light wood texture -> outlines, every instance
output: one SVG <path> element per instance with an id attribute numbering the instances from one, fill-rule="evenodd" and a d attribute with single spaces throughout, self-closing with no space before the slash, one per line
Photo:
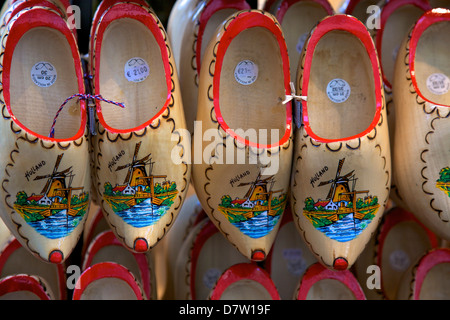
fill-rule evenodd
<path id="1" fill-rule="evenodd" d="M 387 205 L 390 188 L 391 171 L 389 137 L 383 96 L 376 96 L 374 73 L 379 82 L 381 91 L 381 79 L 377 62 L 372 63 L 367 52 L 374 52 L 371 37 L 366 33 L 364 40 L 370 49 L 366 51 L 358 37 L 348 31 L 334 30 L 319 38 L 313 54 L 311 49 L 305 48 L 297 82 L 298 94 L 308 96 L 308 101 L 302 105 L 305 123 L 296 131 L 292 179 L 291 184 L 291 204 L 295 222 L 299 231 L 312 251 L 321 263 L 329 268 L 350 268 L 361 253 L 375 231 Z M 349 84 L 342 88 L 351 88 L 347 100 L 336 104 L 327 94 L 327 88 L 333 79 L 343 79 Z M 355 19 L 347 16 L 337 15 L 322 20 L 324 28 L 344 19 L 347 27 L 363 30 L 363 25 Z M 306 51 L 312 54 L 311 66 L 304 63 Z M 308 83 L 308 92 L 301 90 Z M 313 33 L 318 31 L 321 26 L 320 22 Z M 309 70 L 309 78 L 305 76 L 306 69 Z M 339 267 L 335 265 L 339 261 L 343 264 Z M 379 102 L 378 117 L 376 107 Z"/>
<path id="2" fill-rule="evenodd" d="M 4 104 L 2 111 L 3 115 L 0 128 L 2 138 L 1 179 L 3 185 L 1 199 L 4 208 L 1 212 L 3 220 L 20 243 L 35 255 L 46 261 L 50 259 L 57 263 L 63 262 L 70 254 L 75 247 L 81 234 L 89 206 L 90 179 L 88 147 L 86 125 L 82 118 L 84 104 L 74 99 L 67 104 L 56 121 L 55 136 L 60 141 L 48 138 L 53 121 L 61 104 L 69 97 L 83 90 L 78 84 L 83 74 L 76 44 L 74 38 L 62 36 L 62 30 L 70 32 L 65 21 L 57 13 L 45 8 L 37 8 L 21 12 L 18 18 L 7 25 L 11 32 L 3 35 L 4 50 L 8 50 L 16 30 L 36 17 L 35 12 L 59 25 L 61 29 L 46 27 L 32 28 L 21 37 L 12 55 L 12 61 L 6 61 L 2 53 L 1 66 L 11 65 L 10 72 L 2 72 L 2 84 L 6 83 L 5 78 L 9 77 L 9 88 L 3 87 L 1 98 Z M 57 73 L 56 81 L 49 87 L 40 87 L 32 81 L 31 70 L 40 62 L 49 62 Z M 78 207 L 69 207 L 55 203 L 64 198 L 72 204 L 72 196 L 77 196 L 82 200 Z M 35 196 L 46 201 L 46 207 L 38 208 L 31 203 L 31 196 Z M 66 208 L 67 214 L 58 211 L 50 211 L 50 197 L 53 205 Z M 37 210 L 35 216 L 27 216 L 27 210 Z M 5 91 L 9 91 L 10 101 L 5 101 Z M 61 213 L 59 223 L 54 216 L 58 212 Z M 58 195 L 60 200 L 55 200 Z"/>
<path id="3" fill-rule="evenodd" d="M 398 189 L 410 211 L 418 217 L 421 222 L 443 239 L 450 239 L 450 198 L 449 193 L 445 191 L 445 182 L 439 187 L 440 173 L 449 166 L 450 150 L 450 129 L 449 125 L 450 103 L 450 92 L 437 95 L 432 93 L 426 83 L 427 79 L 434 73 L 450 76 L 450 65 L 443 53 L 448 43 L 444 38 L 450 30 L 450 21 L 446 21 L 438 23 L 434 23 L 424 31 L 418 41 L 415 56 L 411 57 L 409 36 L 403 42 L 396 61 L 393 90 L 396 113 L 395 139 L 393 164 L 394 174 Z M 418 86 L 413 85 L 410 77 L 414 71 Z M 416 63 L 413 71 L 410 64 L 410 56 Z M 431 12 L 429 17 L 434 16 Z"/>
<path id="4" fill-rule="evenodd" d="M 193 183 L 203 209 L 227 239 L 249 260 L 257 253 L 262 260 L 266 257 L 275 238 L 282 212 L 285 206 L 284 195 L 288 193 L 292 155 L 292 131 L 288 132 L 292 125 L 287 118 L 288 106 L 281 104 L 286 95 L 286 84 L 289 80 L 288 62 L 283 62 L 281 55 L 286 53 L 285 47 L 280 47 L 269 30 L 259 26 L 245 28 L 239 21 L 254 16 L 272 25 L 277 23 L 272 15 L 258 11 L 236 13 L 218 29 L 205 54 L 201 68 L 197 120 L 202 121 L 202 126 L 194 132 L 193 155 Z M 269 215 L 265 215 L 267 205 L 261 202 L 266 209 L 260 209 L 263 213 L 259 218 L 267 217 L 267 222 L 262 221 L 259 227 L 246 228 L 244 224 L 255 222 L 252 209 L 246 208 L 238 210 L 237 217 L 249 214 L 240 225 L 235 226 L 229 221 L 236 212 L 227 202 L 237 201 L 243 203 L 247 198 L 255 204 L 255 201 L 279 198 L 281 205 L 274 205 Z M 249 85 L 241 85 L 234 77 L 237 65 L 245 59 L 251 60 L 260 68 L 255 82 Z M 224 53 L 219 44 L 230 28 L 240 31 L 233 39 Z M 213 96 L 213 83 L 216 78 L 221 82 L 216 87 L 219 96 Z M 245 234 L 241 230 L 253 232 L 261 229 L 269 227 L 259 235 Z M 217 53 L 223 55 L 221 68 L 213 68 L 219 64 L 216 57 Z M 217 124 L 220 109 L 222 125 Z M 224 126 L 229 126 L 232 131 L 225 132 Z M 217 99 L 217 103 L 213 103 L 212 99 Z M 262 143 L 259 147 L 255 143 Z"/>
<path id="5" fill-rule="evenodd" d="M 95 160 L 94 181 L 100 202 L 99 204 L 111 228 L 127 248 L 136 252 L 148 251 L 158 243 L 170 229 L 177 217 L 188 190 L 190 175 L 189 155 L 190 141 L 186 126 L 177 73 L 166 32 L 154 12 L 147 7 L 131 3 L 121 3 L 106 10 L 93 35 L 97 40 L 91 52 L 91 60 L 94 64 L 94 71 L 95 94 L 100 94 L 105 98 L 126 104 L 124 109 L 112 104 L 102 103 L 96 107 L 101 111 L 103 117 L 99 116 L 96 126 L 97 135 L 93 137 Z M 124 68 L 128 60 L 138 57 L 148 64 L 148 76 L 138 82 L 128 81 Z M 125 189 L 128 185 L 134 189 L 131 202 L 127 202 Z M 144 207 L 138 205 L 140 194 L 153 204 Z M 106 187 L 113 189 L 117 187 L 121 189 L 120 196 L 126 196 L 119 199 Z M 122 14 L 123 18 L 109 21 L 114 12 Z M 139 17 L 145 17 L 142 21 L 133 18 L 126 12 L 134 12 Z M 159 193 L 172 187 L 170 192 L 156 199 Z M 136 241 L 140 242 L 139 248 L 136 247 Z M 159 215 L 152 215 L 158 209 Z M 141 184 L 148 187 L 139 189 Z"/>

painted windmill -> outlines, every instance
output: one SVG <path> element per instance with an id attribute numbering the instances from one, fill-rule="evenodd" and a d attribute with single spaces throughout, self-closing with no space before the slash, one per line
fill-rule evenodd
<path id="1" fill-rule="evenodd" d="M 142 159 L 138 159 L 138 154 L 141 146 L 141 142 L 138 142 L 135 147 L 135 151 L 134 153 L 132 162 L 123 166 L 119 166 L 116 170 L 117 171 L 128 169 L 128 171 L 124 183 L 128 186 L 132 187 L 136 187 L 143 184 L 151 188 L 151 195 L 155 194 L 154 193 L 154 178 L 166 178 L 166 176 L 156 176 L 152 175 L 153 167 L 154 163 L 151 158 L 151 154 L 149 154 Z M 149 175 L 147 174 L 146 167 L 149 164 Z M 144 183 L 141 182 L 144 181 Z"/>
<path id="2" fill-rule="evenodd" d="M 48 179 L 44 187 L 40 193 L 48 198 L 59 197 L 64 198 L 68 198 L 68 189 L 71 185 L 73 177 L 72 172 L 72 166 L 62 171 L 58 172 L 59 166 L 62 160 L 63 154 L 58 156 L 52 173 L 47 175 L 42 176 L 38 176 L 33 180 L 37 180 Z M 68 188 L 66 185 L 66 178 L 70 178 Z"/>
<path id="3" fill-rule="evenodd" d="M 335 203 L 342 201 L 352 201 L 353 199 L 349 193 L 350 192 L 349 181 L 354 180 L 353 177 L 354 170 L 342 176 L 340 175 L 345 159 L 345 158 L 340 160 L 338 166 L 335 178 L 328 181 L 324 181 L 319 184 L 320 187 L 326 185 L 331 184 L 329 192 L 326 199 Z"/>

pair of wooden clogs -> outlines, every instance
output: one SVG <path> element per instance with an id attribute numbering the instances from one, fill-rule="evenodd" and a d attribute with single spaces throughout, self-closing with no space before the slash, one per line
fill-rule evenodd
<path id="1" fill-rule="evenodd" d="M 210 218 L 229 241 L 249 260 L 262 261 L 267 257 L 277 232 L 286 205 L 290 197 L 295 221 L 308 246 L 325 266 L 336 269 L 348 269 L 354 262 L 368 241 L 382 215 L 388 199 L 390 187 L 390 150 L 382 84 L 377 57 L 372 39 L 363 24 L 355 18 L 344 15 L 329 16 L 317 24 L 306 41 L 299 61 L 296 87 L 291 86 L 290 64 L 283 32 L 276 18 L 267 12 L 255 11 L 243 11 L 233 15 L 218 28 L 204 55 L 200 73 L 197 118 L 203 126 L 194 133 L 193 157 L 198 156 L 204 161 L 193 164 L 193 182 L 201 204 Z M 295 118 L 290 103 L 292 99 L 304 100 L 295 104 Z M 205 135 L 213 142 L 197 145 Z"/>
<path id="2" fill-rule="evenodd" d="M 173 164 L 190 149 L 185 123 L 175 64 L 165 30 L 158 18 L 145 1 L 126 2 L 114 1 L 103 1 L 97 12 L 93 26 L 88 68 L 82 65 L 73 30 L 63 14 L 49 5 L 31 5 L 16 13 L 6 24 L 2 39 L 1 65 L 2 85 L 1 96 L 3 117 L 0 123 L 2 152 L 0 175 L 2 186 L 1 216 L 7 226 L 22 245 L 42 260 L 54 263 L 63 263 L 80 239 L 91 200 L 100 207 L 116 236 L 132 252 L 147 252 L 167 233 L 176 218 L 187 191 L 190 178 L 190 165 L 183 161 Z"/>

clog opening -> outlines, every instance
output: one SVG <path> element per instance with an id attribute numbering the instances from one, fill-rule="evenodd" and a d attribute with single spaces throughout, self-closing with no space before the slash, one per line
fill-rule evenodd
<path id="1" fill-rule="evenodd" d="M 80 300 L 138 300 L 133 290 L 127 282 L 121 279 L 117 278 L 108 277 L 93 281 L 86 287 L 80 297 Z"/>
<path id="2" fill-rule="evenodd" d="M 306 300 L 356 300 L 355 296 L 351 290 L 345 284 L 338 280 L 334 279 L 322 279 L 313 284 L 307 293 Z"/>
<path id="3" fill-rule="evenodd" d="M 413 5 L 405 5 L 394 10 L 387 19 L 382 33 L 381 48 L 381 63 L 385 82 L 388 86 L 392 86 L 394 74 L 394 69 L 399 49 L 404 39 L 410 30 L 410 29 L 414 23 L 424 12 L 421 8 Z"/>
<path id="4" fill-rule="evenodd" d="M 321 37 L 315 48 L 311 64 L 308 91 L 307 111 L 311 130 L 316 136 L 329 140 L 349 138 L 360 134 L 369 128 L 374 120 L 377 108 L 374 74 L 372 63 L 365 47 L 358 37 L 349 32 L 341 30 L 331 30 Z"/>
<path id="5" fill-rule="evenodd" d="M 393 226 L 389 231 L 384 240 L 380 245 L 382 246 L 382 258 L 381 256 L 382 265 L 381 269 L 382 273 L 382 289 L 387 298 L 394 300 L 397 296 L 397 292 L 403 275 L 413 263 L 432 247 L 430 240 L 425 230 L 416 221 L 404 221 Z"/>
<path id="6" fill-rule="evenodd" d="M 59 108 L 67 98 L 79 92 L 78 82 L 71 47 L 65 35 L 57 30 L 47 27 L 36 27 L 24 33 L 16 45 L 12 57 L 10 73 L 10 86 L 9 90 L 11 111 L 20 123 L 29 130 L 40 135 L 48 137 L 52 128 L 52 124 Z M 74 137 L 80 129 L 81 123 L 81 112 L 80 103 L 74 98 L 64 108 L 57 120 L 55 127 L 55 139 L 68 139 Z"/>
<path id="7" fill-rule="evenodd" d="M 422 284 L 420 291 L 419 300 L 448 300 L 450 297 L 450 262 L 438 264 L 430 269 L 426 275 Z"/>
<path id="8" fill-rule="evenodd" d="M 100 102 L 102 116 L 105 122 L 109 127 L 119 130 L 126 130 L 138 127 L 152 119 L 164 106 L 168 98 L 168 90 L 166 78 L 166 73 L 160 46 L 149 28 L 139 21 L 129 18 L 114 19 L 106 28 L 101 45 L 99 69 L 95 71 L 99 79 L 99 93 L 106 99 L 122 103 L 126 106 L 122 109 L 116 105 L 105 102 Z"/>
<path id="9" fill-rule="evenodd" d="M 284 32 L 285 37 L 290 59 L 291 77 L 294 80 L 297 72 L 298 61 L 304 45 L 308 37 L 311 30 L 317 23 L 319 21 L 329 14 L 327 11 L 320 3 L 312 1 L 306 1 L 302 0 L 291 5 L 284 15 L 281 21 L 281 25 Z"/>
<path id="10" fill-rule="evenodd" d="M 248 141 L 253 143 L 276 144 L 285 134 L 287 128 L 286 119 L 287 114 L 286 107 L 282 102 L 285 98 L 285 84 L 283 68 L 283 61 L 277 39 L 268 29 L 261 27 L 253 27 L 244 30 L 234 37 L 224 55 L 220 79 L 220 110 L 223 120 L 232 131 L 248 133 Z M 272 141 L 271 137 L 277 137 L 276 141 Z"/>
<path id="11" fill-rule="evenodd" d="M 415 77 L 417 84 L 417 88 L 425 99 L 433 103 L 448 106 L 450 105 L 450 61 L 448 58 L 448 54 L 450 47 L 449 34 L 450 36 L 450 21 L 443 21 L 432 24 L 424 30 L 419 39 L 417 45 L 414 58 L 414 67 Z"/>
<path id="12" fill-rule="evenodd" d="M 270 294 L 265 287 L 261 284 L 253 280 L 247 279 L 243 279 L 233 283 L 225 289 L 220 298 L 220 300 L 273 300 Z"/>

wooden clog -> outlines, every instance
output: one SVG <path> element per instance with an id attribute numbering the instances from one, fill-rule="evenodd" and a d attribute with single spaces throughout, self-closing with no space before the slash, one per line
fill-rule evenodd
<path id="1" fill-rule="evenodd" d="M 394 155 L 393 160 L 393 170 L 397 186 L 402 197 L 409 209 L 422 223 L 439 237 L 445 239 L 450 240 L 450 150 L 450 66 L 445 52 L 448 44 L 447 37 L 450 33 L 450 11 L 446 9 L 434 9 L 424 14 L 417 22 L 401 45 L 395 67 L 393 90 L 396 115 Z"/>
<path id="2" fill-rule="evenodd" d="M 247 262 L 246 258 L 237 252 L 234 248 L 220 233 L 213 223 L 208 219 L 198 225 L 201 227 L 192 229 L 192 233 L 188 237 L 183 245 L 183 250 L 179 251 L 177 262 L 177 272 L 174 273 L 179 280 L 175 289 L 176 299 L 203 300 L 207 299 L 212 289 L 223 272 L 235 264 Z"/>
<path id="3" fill-rule="evenodd" d="M 190 165 L 183 157 L 190 154 L 190 140 L 186 128 L 176 69 L 164 29 L 160 21 L 150 8 L 134 3 L 117 3 L 105 11 L 98 23 L 93 35 L 95 42 L 91 56 L 91 62 L 94 71 L 93 75 L 94 93 L 109 101 L 97 101 L 96 108 L 97 120 L 93 137 L 95 160 L 95 182 L 101 208 L 117 237 L 130 250 L 137 252 L 147 252 L 167 233 L 177 216 L 186 195 L 190 178 Z"/>
<path id="4" fill-rule="evenodd" d="M 343 15 L 336 15 L 323 19 L 312 32 L 302 55 L 297 80 L 298 94 L 307 97 L 307 101 L 302 101 L 302 124 L 296 132 L 291 193 L 292 210 L 297 227 L 312 251 L 325 266 L 338 270 L 343 270 L 351 267 L 375 231 L 382 216 L 388 201 L 391 179 L 391 170 L 389 138 L 381 79 L 377 57 L 372 39 L 364 25 L 354 17 Z"/>
<path id="5" fill-rule="evenodd" d="M 272 248 L 264 264 L 264 268 L 269 274 L 276 286 L 282 300 L 291 300 L 301 278 L 308 267 L 317 262 L 317 258 L 310 251 L 308 247 L 299 233 L 294 223 L 292 213 L 288 205 Z"/>
<path id="6" fill-rule="evenodd" d="M 145 295 L 135 277 L 127 268 L 119 264 L 112 262 L 102 262 L 93 265 L 85 270 L 78 279 L 73 294 L 72 300 L 145 300 Z"/>
<path id="7" fill-rule="evenodd" d="M 38 276 L 39 278 L 43 279 L 52 293 L 52 298 L 56 300 L 67 300 L 66 268 L 66 264 L 49 264 L 38 259 L 22 246 L 17 239 L 12 239 L 0 250 L 0 278 L 3 278 L 19 274 L 26 274 Z"/>
<path id="8" fill-rule="evenodd" d="M 401 280 L 406 271 L 421 257 L 430 250 L 439 246 L 439 239 L 429 230 L 411 213 L 400 207 L 396 207 L 386 212 L 374 237 L 375 239 L 374 244 L 366 247 L 370 251 L 372 259 L 370 260 L 358 258 L 356 264 L 359 268 L 357 275 L 365 285 L 372 272 L 367 273 L 367 268 L 371 265 L 375 265 L 379 267 L 381 272 L 380 287 L 384 299 L 395 300 L 397 296 L 397 291 Z M 363 285 L 367 297 L 369 297 L 368 291 L 374 290 Z"/>
<path id="9" fill-rule="evenodd" d="M 94 238 L 101 233 L 105 231 L 111 230 L 109 225 L 104 217 L 102 210 L 96 205 L 91 204 L 91 207 L 88 213 L 88 217 L 87 217 L 83 232 L 82 242 L 81 256 L 84 256 L 86 252 L 88 247 Z"/>
<path id="10" fill-rule="evenodd" d="M 265 259 L 274 241 L 286 205 L 289 186 L 293 147 L 292 112 L 290 103 L 283 104 L 287 96 L 291 94 L 290 84 L 289 59 L 282 31 L 274 16 L 266 12 L 251 10 L 234 14 L 218 28 L 216 34 L 205 52 L 200 73 L 198 114 L 197 119 L 201 126 L 196 128 L 192 150 L 193 164 L 193 183 L 200 202 L 206 213 L 226 238 L 249 260 L 260 261 Z"/>
<path id="11" fill-rule="evenodd" d="M 325 17 L 334 14 L 334 10 L 328 0 L 316 0 L 312 1 L 308 0 L 282 0 L 278 6 L 275 15 L 281 26 L 285 36 L 290 60 L 292 82 L 295 82 L 299 58 L 303 48 L 303 46 L 309 35 L 312 28 L 321 20 Z"/>
<path id="12" fill-rule="evenodd" d="M 348 15 L 352 15 L 365 24 L 368 18 L 373 12 L 370 10 L 368 10 L 368 7 L 374 5 L 382 8 L 387 1 L 383 0 L 350 0 L 342 2 L 342 6 L 341 12 Z M 369 32 L 374 32 L 375 30 L 369 28 Z"/>
<path id="13" fill-rule="evenodd" d="M 105 262 L 114 262 L 125 267 L 133 273 L 144 292 L 147 299 L 156 299 L 156 281 L 154 274 L 153 262 L 150 255 L 139 253 L 133 253 L 126 249 L 119 240 L 118 241 L 113 232 L 110 230 L 101 233 L 92 240 L 84 256 L 82 267 L 82 271 L 98 263 Z"/>
<path id="14" fill-rule="evenodd" d="M 374 41 L 378 52 L 384 87 L 386 104 L 386 109 L 388 120 L 390 136 L 390 145 L 394 147 L 395 127 L 395 107 L 393 102 L 392 81 L 393 83 L 394 68 L 399 48 L 404 39 L 408 34 L 411 28 L 422 14 L 431 8 L 427 0 L 397 0 L 387 2 L 382 8 L 380 16 L 380 29 L 376 32 Z M 392 178 L 391 197 L 398 206 L 406 207 L 401 195 L 396 185 L 394 175 Z"/>
<path id="15" fill-rule="evenodd" d="M 15 275 L 8 276 L 0 279 L 0 300 L 53 300 L 53 294 L 48 286 L 43 279 L 34 275 L 17 274 Z"/>
<path id="16" fill-rule="evenodd" d="M 1 193 L 2 219 L 20 243 L 34 254 L 45 261 L 61 263 L 69 256 L 80 238 L 89 205 L 90 184 L 86 103 L 72 98 L 84 94 L 83 72 L 75 39 L 67 23 L 57 12 L 45 7 L 34 7 L 29 10 L 24 10 L 11 19 L 7 26 L 9 32 L 3 34 L 0 63 L 2 67 L 1 78 L 2 85 L 0 97 L 3 117 L 0 123 L 2 142 L 0 177 L 3 187 Z"/>
<path id="17" fill-rule="evenodd" d="M 249 4 L 244 0 L 211 0 L 201 4 L 192 17 L 190 23 L 186 25 L 181 43 L 179 68 L 181 88 L 186 121 L 189 131 L 193 133 L 197 113 L 198 95 L 199 78 L 201 67 L 201 62 L 208 44 L 210 40 L 214 37 L 214 33 L 218 26 L 222 24 L 229 16 L 241 10 L 250 9 Z"/>
<path id="18" fill-rule="evenodd" d="M 225 271 L 220 277 L 210 294 L 209 299 L 212 300 L 234 300 L 238 301 L 243 300 L 281 300 L 276 287 L 266 271 L 253 263 L 240 263 L 232 266 Z"/>
<path id="19" fill-rule="evenodd" d="M 401 280 L 401 282 L 398 293 L 397 300 L 450 300 L 450 249 L 446 248 L 435 248 L 425 254 L 412 266 Z"/>
<path id="20" fill-rule="evenodd" d="M 315 263 L 309 267 L 299 283 L 295 297 L 296 300 L 366 300 L 363 290 L 353 274 L 349 270 L 339 271 L 330 270 L 319 263 Z"/>

